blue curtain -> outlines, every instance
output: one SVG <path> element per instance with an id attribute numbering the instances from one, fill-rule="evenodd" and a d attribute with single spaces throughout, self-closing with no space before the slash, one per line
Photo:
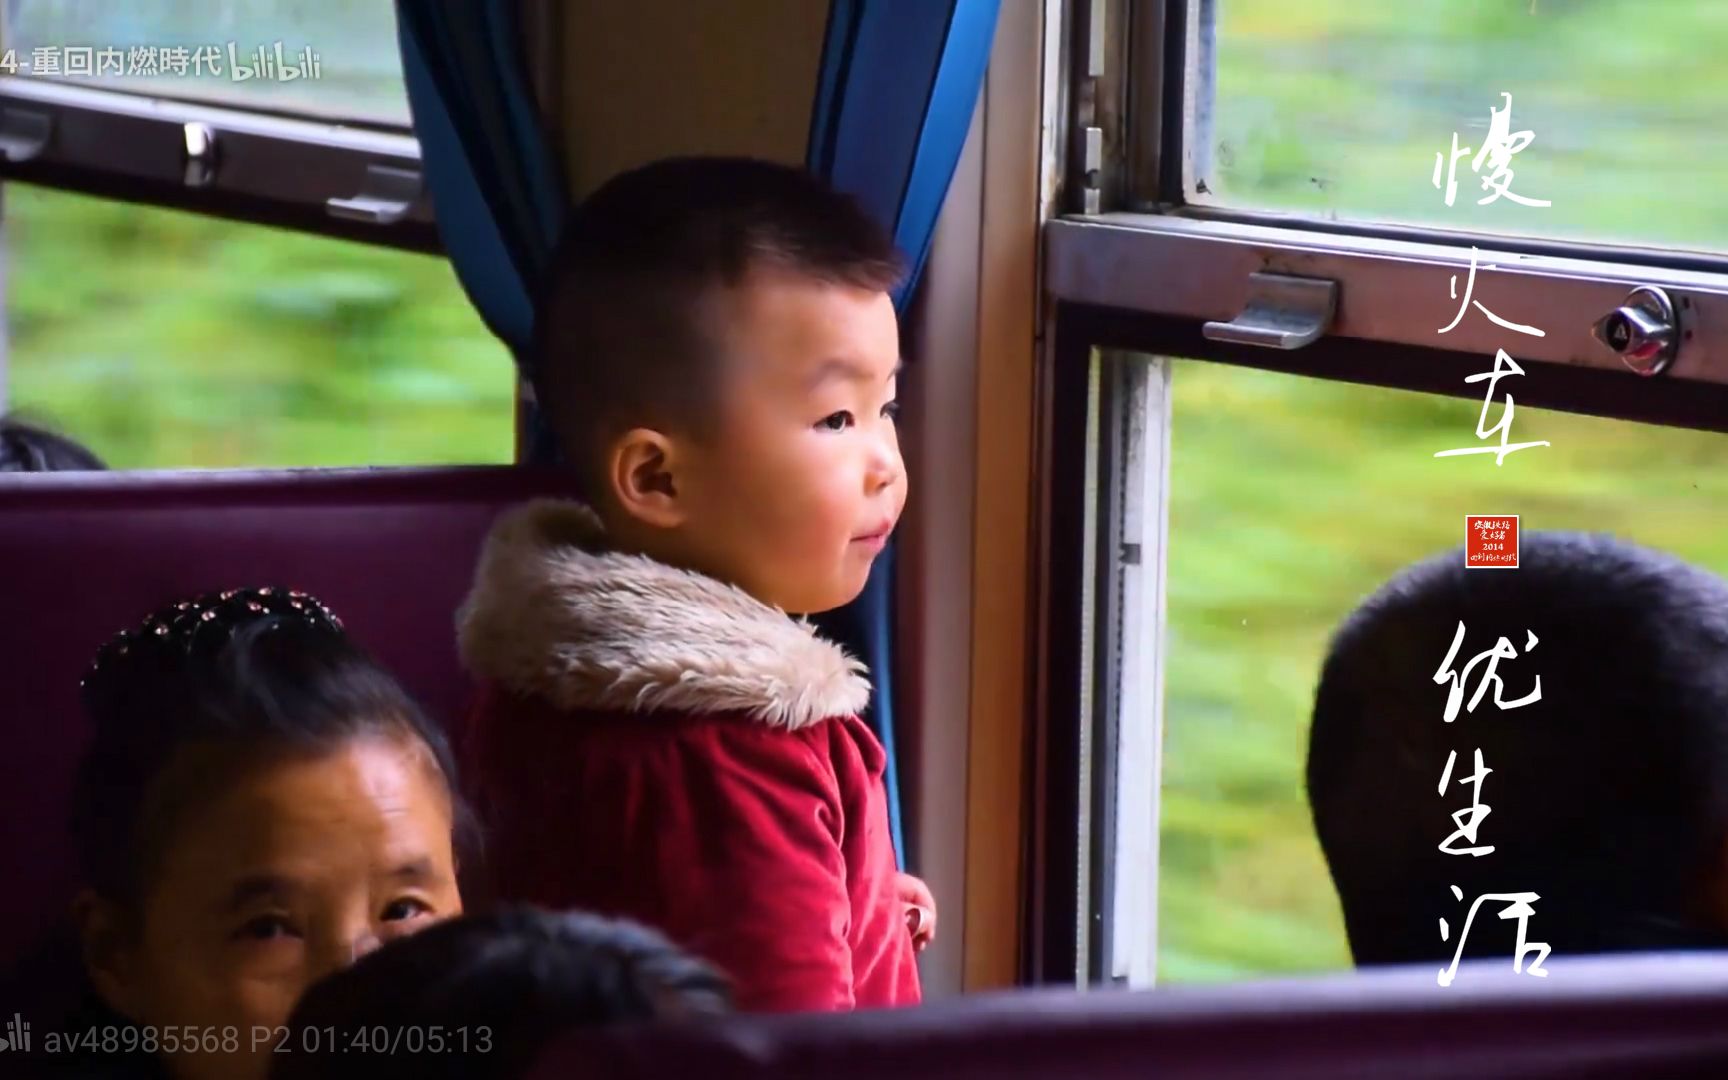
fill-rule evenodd
<path id="1" fill-rule="evenodd" d="M 420 142 L 426 183 L 434 201 L 440 233 L 456 273 L 483 320 L 522 363 L 533 335 L 535 285 L 548 262 L 568 205 L 568 196 L 554 152 L 538 122 L 538 110 L 525 77 L 519 21 L 519 0 L 398 0 L 396 8 L 405 77 L 415 132 Z"/>
<path id="2" fill-rule="evenodd" d="M 535 285 L 546 266 L 566 211 L 567 193 L 523 74 L 517 0 L 397 0 L 398 25 L 411 110 L 443 241 L 459 278 L 488 327 L 525 363 L 533 336 Z M 891 229 L 912 270 L 894 300 L 902 313 L 916 283 L 980 93 L 1000 0 L 832 0 L 806 160 L 812 170 L 857 196 Z M 876 691 L 866 716 L 888 753 L 888 789 L 895 848 L 906 862 L 893 717 L 892 596 L 893 546 L 878 559 L 863 595 L 853 604 L 817 621 L 870 666 Z M 543 425 L 531 416 L 534 461 L 550 461 L 553 451 Z"/>
<path id="3" fill-rule="evenodd" d="M 999 0 L 832 0 L 807 155 L 808 167 L 858 198 L 892 229 L 911 271 L 894 300 L 902 314 L 921 274 L 942 202 L 958 161 L 982 85 L 998 14 Z M 893 706 L 892 649 L 894 550 L 891 545 L 877 561 L 864 592 L 854 604 L 816 620 L 826 633 L 845 644 L 868 664 L 876 690 L 866 718 L 887 750 L 890 815 L 896 849 L 906 865 Z"/>

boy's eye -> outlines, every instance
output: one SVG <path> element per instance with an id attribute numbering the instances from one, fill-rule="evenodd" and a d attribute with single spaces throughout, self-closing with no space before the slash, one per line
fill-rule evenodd
<path id="1" fill-rule="evenodd" d="M 853 422 L 853 417 L 850 411 L 840 411 L 827 416 L 817 423 L 817 427 L 824 430 L 835 431 L 842 431 L 850 427 Z"/>
<path id="2" fill-rule="evenodd" d="M 412 898 L 404 898 L 393 901 L 387 905 L 382 914 L 383 921 L 401 921 L 413 918 L 431 911 L 430 906 L 420 900 Z"/>
<path id="3" fill-rule="evenodd" d="M 235 934 L 236 938 L 252 941 L 269 941 L 294 936 L 298 933 L 286 917 L 279 915 L 265 915 L 250 920 L 241 926 Z"/>

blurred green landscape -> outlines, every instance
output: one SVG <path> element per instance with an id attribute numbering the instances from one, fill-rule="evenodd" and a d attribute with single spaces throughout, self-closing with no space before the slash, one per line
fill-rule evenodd
<path id="1" fill-rule="evenodd" d="M 1728 438 L 1517 407 L 1511 441 L 1549 440 L 1553 446 L 1516 452 L 1497 468 L 1491 456 L 1433 459 L 1434 451 L 1474 445 L 1481 400 L 1445 399 L 1180 360 L 1175 363 L 1159 925 L 1161 982 L 1179 983 L 1345 968 L 1350 962 L 1336 903 L 1310 822 L 1301 779 L 1313 690 L 1331 630 L 1357 603 L 1407 563 L 1463 543 L 1464 514 L 1520 514 L 1522 530 L 1581 529 L 1616 533 L 1728 574 Z M 1728 209 L 1718 191 L 1728 172 L 1728 144 L 1715 121 L 1728 90 L 1728 5 L 1717 0 L 1412 0 L 1390 5 L 1318 0 L 1220 0 L 1210 188 L 1217 203 L 1340 219 L 1361 219 L 1670 247 L 1728 250 Z M 1533 130 L 1534 141 L 1513 159 L 1513 191 L 1554 205 L 1474 204 L 1484 193 L 1465 159 L 1452 208 L 1432 183 L 1434 152 L 1479 144 L 1502 91 L 1512 92 L 1511 131 Z M 1516 400 L 1539 374 L 1501 384 Z"/>
<path id="2" fill-rule="evenodd" d="M 55 191 L 11 183 L 5 187 L 8 407 L 72 434 L 117 468 L 332 466 L 508 462 L 514 455 L 514 377 L 507 350 L 483 327 L 445 259 Z"/>
<path id="3" fill-rule="evenodd" d="M 1728 252 L 1728 209 L 1717 193 L 1728 168 L 1728 139 L 1719 138 L 1721 103 L 1728 88 L 1728 5 L 1715 0 L 1409 0 L 1380 4 L 1338 0 L 1217 0 L 1217 72 L 1210 130 L 1194 140 L 1206 150 L 1195 169 L 1209 191 L 1201 201 L 1344 220 L 1373 220 L 1479 231 Z M 1480 206 L 1490 166 L 1473 172 L 1471 162 L 1488 132 L 1491 109 L 1503 109 L 1511 94 L 1510 132 L 1530 131 L 1531 143 L 1510 159 L 1512 193 L 1553 204 L 1529 207 L 1504 197 Z M 1436 153 L 1450 154 L 1453 134 L 1472 154 L 1457 163 L 1454 204 L 1432 183 Z"/>

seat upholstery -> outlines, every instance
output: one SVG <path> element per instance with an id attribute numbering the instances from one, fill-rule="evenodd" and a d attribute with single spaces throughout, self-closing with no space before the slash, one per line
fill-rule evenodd
<path id="1" fill-rule="evenodd" d="M 236 586 L 273 584 L 311 591 L 338 612 L 353 635 L 385 663 L 435 718 L 447 723 L 461 714 L 469 688 L 456 661 L 453 616 L 468 583 L 483 533 L 502 506 L 559 488 L 558 476 L 505 467 L 443 470 L 298 471 L 259 473 L 123 473 L 8 476 L 0 483 L 0 819 L 0 970 L 9 965 L 63 911 L 74 873 L 65 824 L 74 765 L 88 735 L 76 697 L 81 674 L 101 642 L 166 601 L 188 594 Z"/>
<path id="2" fill-rule="evenodd" d="M 1437 964 L 1313 978 L 1141 992 L 1037 990 L 949 999 L 914 1009 L 826 1015 L 730 1017 L 710 1024 L 575 1032 L 547 1048 L 530 1074 L 531 1080 L 672 1080 L 695 1076 L 710 1080 L 1043 1080 L 1056 1076 L 1097 1080 L 1247 1080 L 1377 1080 L 1388 1077 L 1434 1080 L 1623 1080 L 1728 1076 L 1728 956 L 1672 954 L 1628 957 L 1549 959 L 1546 979 L 1512 974 L 1510 958 L 1466 962 L 1451 988 L 1436 985 Z"/>

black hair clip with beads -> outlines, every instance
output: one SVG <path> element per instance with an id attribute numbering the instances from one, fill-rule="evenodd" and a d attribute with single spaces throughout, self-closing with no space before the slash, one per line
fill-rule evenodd
<path id="1" fill-rule="evenodd" d="M 189 655 L 195 650 L 225 643 L 237 630 L 263 619 L 276 619 L 279 625 L 301 625 L 335 634 L 343 633 L 343 623 L 325 604 L 305 592 L 271 587 L 224 590 L 172 603 L 148 615 L 138 627 L 122 631 L 101 647 L 80 685 L 87 688 L 92 679 L 111 665 L 136 658 L 141 652 L 157 656 L 174 653 Z"/>

